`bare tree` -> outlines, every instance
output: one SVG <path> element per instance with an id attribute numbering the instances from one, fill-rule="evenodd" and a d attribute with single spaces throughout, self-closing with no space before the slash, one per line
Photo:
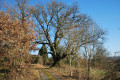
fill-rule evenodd
<path id="1" fill-rule="evenodd" d="M 98 30 L 94 32 L 97 34 L 92 35 L 92 32 L 90 32 L 91 26 L 96 26 L 90 18 L 85 15 L 80 14 L 78 8 L 75 3 L 73 6 L 68 6 L 61 2 L 52 1 L 52 2 L 46 5 L 37 5 L 33 7 L 30 8 L 30 13 L 34 16 L 33 20 L 34 19 L 36 23 L 36 31 L 39 38 L 38 39 L 36 43 L 41 44 L 47 44 L 50 48 L 51 54 L 53 58 L 54 62 L 52 66 L 55 66 L 56 63 L 67 56 L 69 54 L 65 53 L 59 54 L 59 52 L 57 51 L 60 45 L 61 44 L 66 45 L 62 43 L 64 42 L 62 41 L 66 41 L 66 37 L 67 37 L 69 32 L 69 34 L 71 33 L 75 35 L 73 38 L 77 35 L 74 45 L 75 45 L 72 51 L 76 51 L 77 52 L 81 46 L 85 44 L 86 35 L 86 31 L 87 32 L 91 33 L 88 35 L 90 35 L 87 39 L 87 43 L 92 43 L 94 41 L 99 39 L 104 34 L 100 29 L 99 31 L 97 27 L 96 29 Z M 95 36 L 95 38 L 93 39 L 90 37 Z M 73 44 L 72 41 L 71 43 Z M 71 50 L 70 48 L 69 50 Z M 73 32 L 74 30 L 74 33 Z"/>
<path id="2" fill-rule="evenodd" d="M 85 38 L 84 42 L 85 42 L 82 49 L 84 49 L 84 52 L 83 53 L 85 58 L 87 62 L 87 80 L 90 80 L 90 76 L 91 62 L 92 58 L 95 53 L 95 47 L 98 43 L 99 44 L 103 42 L 102 40 L 104 39 L 103 34 L 104 36 L 104 32 L 99 29 L 95 26 L 91 26 L 85 34 Z"/>
<path id="3" fill-rule="evenodd" d="M 103 45 L 99 44 L 101 45 L 96 45 L 95 49 L 95 53 L 93 55 L 93 59 L 92 63 L 93 61 L 93 66 L 96 68 L 107 69 L 108 65 L 109 67 L 107 57 L 109 55 L 109 51 L 108 53 L 107 49 L 104 48 Z"/>
<path id="4" fill-rule="evenodd" d="M 91 65 L 91 61 L 93 52 L 93 48 L 86 46 L 84 46 L 85 51 L 84 55 L 86 60 L 87 60 L 87 80 L 90 80 L 90 75 Z"/>

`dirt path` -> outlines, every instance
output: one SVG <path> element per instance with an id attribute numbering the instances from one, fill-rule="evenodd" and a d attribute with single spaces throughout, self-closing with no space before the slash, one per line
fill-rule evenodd
<path id="1" fill-rule="evenodd" d="M 60 77 L 56 75 L 51 71 L 48 69 L 48 67 L 38 64 L 34 64 L 32 65 L 34 69 L 38 70 L 40 78 L 42 78 L 39 80 L 65 80 Z"/>
<path id="2" fill-rule="evenodd" d="M 39 73 L 40 73 L 41 80 L 63 80 L 63 79 L 59 77 L 53 73 L 52 73 L 47 69 L 39 69 Z"/>

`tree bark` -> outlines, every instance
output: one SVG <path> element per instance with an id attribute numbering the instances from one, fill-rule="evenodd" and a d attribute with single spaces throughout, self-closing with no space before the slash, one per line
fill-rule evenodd
<path id="1" fill-rule="evenodd" d="M 71 56 L 69 54 L 69 64 L 70 76 L 72 76 L 72 72 L 71 65 Z"/>
<path id="2" fill-rule="evenodd" d="M 48 68 L 51 68 L 55 66 L 56 66 L 56 65 L 60 60 L 64 59 L 67 55 L 68 54 L 63 54 L 61 57 L 58 52 L 57 54 L 56 52 L 56 55 L 52 53 L 53 61 L 54 61 L 53 64 Z"/>

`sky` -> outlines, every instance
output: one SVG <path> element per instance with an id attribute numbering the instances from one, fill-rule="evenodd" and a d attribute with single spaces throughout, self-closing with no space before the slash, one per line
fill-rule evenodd
<path id="1" fill-rule="evenodd" d="M 104 43 L 104 47 L 109 51 L 111 56 L 114 56 L 114 53 L 118 51 L 120 51 L 120 0 L 55 0 L 57 1 L 61 1 L 65 3 L 65 4 L 72 5 L 73 2 L 77 2 L 78 4 L 79 10 L 80 8 L 80 13 L 85 14 L 91 17 L 99 26 L 99 27 L 103 28 L 103 29 L 106 33 L 105 38 L 106 36 L 106 39 Z M 33 4 L 38 3 L 38 1 L 44 2 L 45 3 L 50 1 L 52 0 L 28 0 L 30 1 L 29 4 L 31 5 L 35 5 Z M 15 1 L 13 0 L 8 0 L 8 3 L 11 4 Z M 120 56 L 120 53 L 116 54 Z M 37 52 L 34 53 L 37 54 L 38 50 Z M 0 1 L 1 3 L 1 0 Z"/>
<path id="2" fill-rule="evenodd" d="M 92 17 L 93 20 L 102 28 L 106 31 L 106 37 L 105 35 L 106 39 L 104 45 L 106 49 L 110 52 L 113 57 L 114 53 L 115 52 L 120 51 L 120 0 L 79 0 L 78 3 L 80 5 L 80 9 L 82 13 L 86 13 L 88 16 Z M 120 55 L 120 53 L 118 54 L 116 55 Z"/>

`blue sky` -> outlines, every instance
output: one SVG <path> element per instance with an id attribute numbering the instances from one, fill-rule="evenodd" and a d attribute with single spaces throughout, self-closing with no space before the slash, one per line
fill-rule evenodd
<path id="1" fill-rule="evenodd" d="M 102 28 L 106 31 L 107 31 L 106 38 L 105 44 L 104 42 L 105 48 L 107 48 L 109 52 L 110 50 L 111 55 L 114 55 L 114 52 L 119 51 L 120 51 L 120 35 L 119 37 L 120 33 L 120 0 L 79 0 L 78 3 L 79 4 L 81 9 L 80 9 L 82 13 L 86 13 L 88 16 L 92 17 L 93 20 Z M 119 56 L 120 54 L 120 53 L 118 54 Z"/>
<path id="2" fill-rule="evenodd" d="M 81 13 L 87 14 L 89 16 L 102 28 L 107 32 L 106 37 L 106 39 L 104 45 L 111 54 L 112 55 L 114 55 L 114 52 L 119 51 L 120 51 L 120 41 L 119 43 L 120 39 L 120 0 L 55 0 L 57 1 L 61 1 L 65 3 L 65 4 L 72 5 L 72 2 L 78 1 L 77 2 Z M 30 4 L 34 5 L 33 4 L 38 2 L 39 1 L 45 2 L 45 3 L 49 1 L 52 1 L 50 0 L 28 0 L 30 1 L 29 5 Z M 9 0 L 7 1 L 11 4 L 15 1 L 13 0 Z M 118 54 L 119 56 L 120 54 L 120 53 Z"/>

